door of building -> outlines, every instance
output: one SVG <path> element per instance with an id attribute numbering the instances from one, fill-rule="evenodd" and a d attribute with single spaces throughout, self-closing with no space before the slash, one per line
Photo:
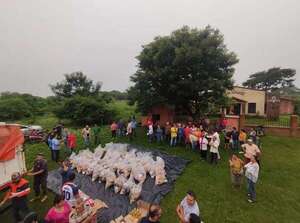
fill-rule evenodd
<path id="1" fill-rule="evenodd" d="M 241 104 L 240 103 L 236 103 L 235 105 L 234 103 L 234 110 L 233 108 L 234 115 L 240 115 L 241 113 Z"/>

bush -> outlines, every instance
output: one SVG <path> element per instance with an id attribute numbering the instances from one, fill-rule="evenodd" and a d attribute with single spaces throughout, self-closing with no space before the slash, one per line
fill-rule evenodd
<path id="1" fill-rule="evenodd" d="M 26 117 L 30 117 L 32 115 L 32 111 L 30 107 L 26 102 L 19 98 L 11 98 L 7 99 L 4 99 L 0 100 L 0 118 L 2 121 L 11 120 L 21 119 Z"/>

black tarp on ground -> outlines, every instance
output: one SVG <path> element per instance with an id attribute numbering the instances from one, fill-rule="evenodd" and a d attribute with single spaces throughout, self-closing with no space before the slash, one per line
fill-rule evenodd
<path id="1" fill-rule="evenodd" d="M 95 182 L 92 181 L 90 176 L 87 176 L 77 173 L 75 183 L 79 186 L 81 190 L 95 200 L 97 198 L 105 202 L 109 207 L 108 209 L 102 209 L 98 214 L 98 222 L 104 223 L 108 223 L 121 215 L 126 216 L 135 206 L 135 204 L 130 205 L 128 195 L 115 194 L 112 187 L 106 190 L 103 183 Z M 148 176 L 142 187 L 142 191 L 140 199 L 150 203 L 159 203 L 166 194 L 172 190 L 174 183 L 176 179 L 183 171 L 188 162 L 188 161 L 178 157 L 170 155 L 166 153 L 155 150 L 143 150 L 141 151 L 147 151 L 152 152 L 154 157 L 159 156 L 164 159 L 168 182 L 162 185 L 156 186 L 153 179 Z M 61 177 L 58 170 L 54 170 L 49 172 L 48 179 L 48 188 L 56 193 L 60 193 L 61 183 Z M 138 149 L 136 147 L 130 146 L 130 148 Z"/>

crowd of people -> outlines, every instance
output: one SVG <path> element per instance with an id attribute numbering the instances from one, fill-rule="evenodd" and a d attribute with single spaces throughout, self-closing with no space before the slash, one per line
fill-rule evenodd
<path id="1" fill-rule="evenodd" d="M 12 209 L 14 222 L 37 223 L 37 222 L 50 223 L 95 223 L 96 221 L 95 213 L 92 208 L 92 203 L 90 199 L 80 191 L 78 186 L 74 182 L 76 175 L 74 171 L 70 168 L 72 167 L 67 159 L 61 163 L 62 188 L 59 190 L 63 193 L 55 195 L 53 202 L 53 207 L 51 207 L 44 218 L 38 220 L 35 212 L 32 212 L 28 206 L 27 198 L 31 191 L 28 180 L 25 179 L 24 176 L 17 172 L 12 174 L 11 178 L 11 182 L 9 185 L 9 190 L 0 204 L 2 207 L 6 201 L 11 200 L 12 204 Z M 47 182 L 48 170 L 47 161 L 45 157 L 42 153 L 38 153 L 34 162 L 33 168 L 23 175 L 33 176 L 33 188 L 35 196 L 29 202 L 34 202 L 38 201 L 42 204 L 48 199 L 47 192 Z"/>
<path id="2" fill-rule="evenodd" d="M 210 125 L 210 120 L 206 118 L 197 123 L 188 122 L 186 123 L 173 123 L 167 122 L 163 125 L 157 122 L 155 123 L 150 119 L 148 119 L 146 127 L 147 128 L 146 132 L 149 143 L 162 143 L 169 144 L 170 147 L 174 147 L 178 145 L 183 146 L 199 153 L 202 160 L 207 161 L 213 165 L 216 165 L 221 158 L 220 151 L 220 146 L 223 142 L 223 148 L 228 151 L 230 151 L 231 157 L 229 161 L 232 183 L 235 188 L 240 188 L 245 176 L 248 190 L 247 199 L 250 204 L 256 201 L 255 185 L 257 181 L 259 173 L 261 152 L 260 147 L 260 139 L 255 129 L 249 129 L 247 132 L 244 128 L 238 131 L 236 127 L 229 126 L 226 119 L 222 118 L 214 125 Z M 131 141 L 133 137 L 131 126 L 136 126 L 136 121 L 133 119 L 129 119 L 127 126 L 123 123 L 119 123 L 113 122 L 111 126 L 112 137 L 114 138 L 118 136 L 129 136 Z"/>
<path id="3" fill-rule="evenodd" d="M 227 126 L 225 120 L 220 121 L 218 126 L 211 127 L 208 119 L 203 122 L 196 124 L 191 122 L 185 123 L 170 123 L 168 122 L 163 125 L 149 121 L 146 126 L 147 130 L 146 132 L 149 143 L 167 143 L 171 148 L 180 145 L 197 152 L 202 160 L 207 161 L 213 165 L 217 165 L 221 158 L 219 148 L 222 143 L 225 150 L 231 151 L 231 155 L 229 163 L 231 178 L 233 187 L 240 188 L 245 176 L 248 190 L 247 199 L 250 203 L 256 202 L 256 192 L 255 187 L 259 174 L 261 153 L 259 139 L 254 128 L 247 132 L 243 129 L 239 131 L 234 127 Z M 59 152 L 63 146 L 67 149 L 67 153 L 70 154 L 75 150 L 77 138 L 75 133 L 70 131 L 61 124 L 58 124 L 47 136 L 46 142 L 51 152 L 51 159 L 60 164 L 62 181 L 61 194 L 55 196 L 52 206 L 44 217 L 37 222 L 37 216 L 34 212 L 30 212 L 27 202 L 27 197 L 30 192 L 29 182 L 19 173 L 14 173 L 11 177 L 10 189 L 0 204 L 1 207 L 8 200 L 12 200 L 12 209 L 15 222 L 19 222 L 27 212 L 27 222 L 66 223 L 80 222 L 83 223 L 92 223 L 96 221 L 91 205 L 80 192 L 79 188 L 74 182 L 76 176 L 71 168 L 71 164 L 67 159 L 61 162 Z M 48 199 L 47 190 L 47 183 L 48 169 L 47 160 L 43 153 L 38 153 L 31 169 L 25 175 L 33 177 L 33 185 L 34 197 L 29 201 L 34 202 L 39 201 L 43 203 Z M 181 223 L 197 223 L 202 221 L 198 204 L 196 200 L 196 194 L 192 191 L 188 191 L 187 194 L 177 207 L 176 211 L 178 218 Z M 137 124 L 135 117 L 133 117 L 126 123 L 121 121 L 112 123 L 110 127 L 112 139 L 119 137 L 128 137 L 131 142 L 137 136 L 136 132 Z M 100 136 L 101 129 L 98 125 L 94 125 L 91 129 L 87 124 L 81 131 L 81 135 L 85 147 L 89 148 L 92 144 L 97 145 L 101 143 Z M 149 214 L 140 221 L 142 223 L 154 223 L 159 222 L 162 214 L 162 210 L 160 206 L 156 204 L 151 204 L 149 210 Z"/>
<path id="4" fill-rule="evenodd" d="M 60 152 L 62 148 L 64 148 L 66 153 L 66 155 L 70 155 L 75 149 L 77 145 L 77 137 L 75 133 L 67 128 L 62 124 L 60 124 L 55 127 L 47 134 L 46 139 L 45 141 L 51 152 L 51 157 L 52 161 L 59 162 L 60 158 Z M 96 146 L 100 144 L 101 143 L 100 139 L 100 135 L 101 127 L 96 124 L 92 127 L 92 128 L 87 125 L 81 130 L 81 135 L 84 145 L 85 148 L 91 148 L 91 146 Z"/>

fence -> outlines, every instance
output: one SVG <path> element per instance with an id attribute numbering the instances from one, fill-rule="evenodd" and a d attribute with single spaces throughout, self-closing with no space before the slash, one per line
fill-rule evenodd
<path id="1" fill-rule="evenodd" d="M 285 116 L 277 120 L 271 121 L 273 120 L 268 120 L 264 118 L 250 117 L 245 117 L 245 115 L 241 115 L 239 118 L 239 127 L 245 129 L 254 128 L 258 126 L 263 126 L 266 133 L 267 134 L 279 136 L 285 136 L 300 137 L 300 128 L 298 120 L 298 116 L 294 115 L 289 116 Z"/>
<path id="2" fill-rule="evenodd" d="M 275 120 L 271 120 L 264 117 L 256 117 L 246 116 L 245 119 L 245 124 L 248 125 L 262 126 L 267 127 L 290 127 L 290 116 L 281 116 L 277 119 Z"/>

